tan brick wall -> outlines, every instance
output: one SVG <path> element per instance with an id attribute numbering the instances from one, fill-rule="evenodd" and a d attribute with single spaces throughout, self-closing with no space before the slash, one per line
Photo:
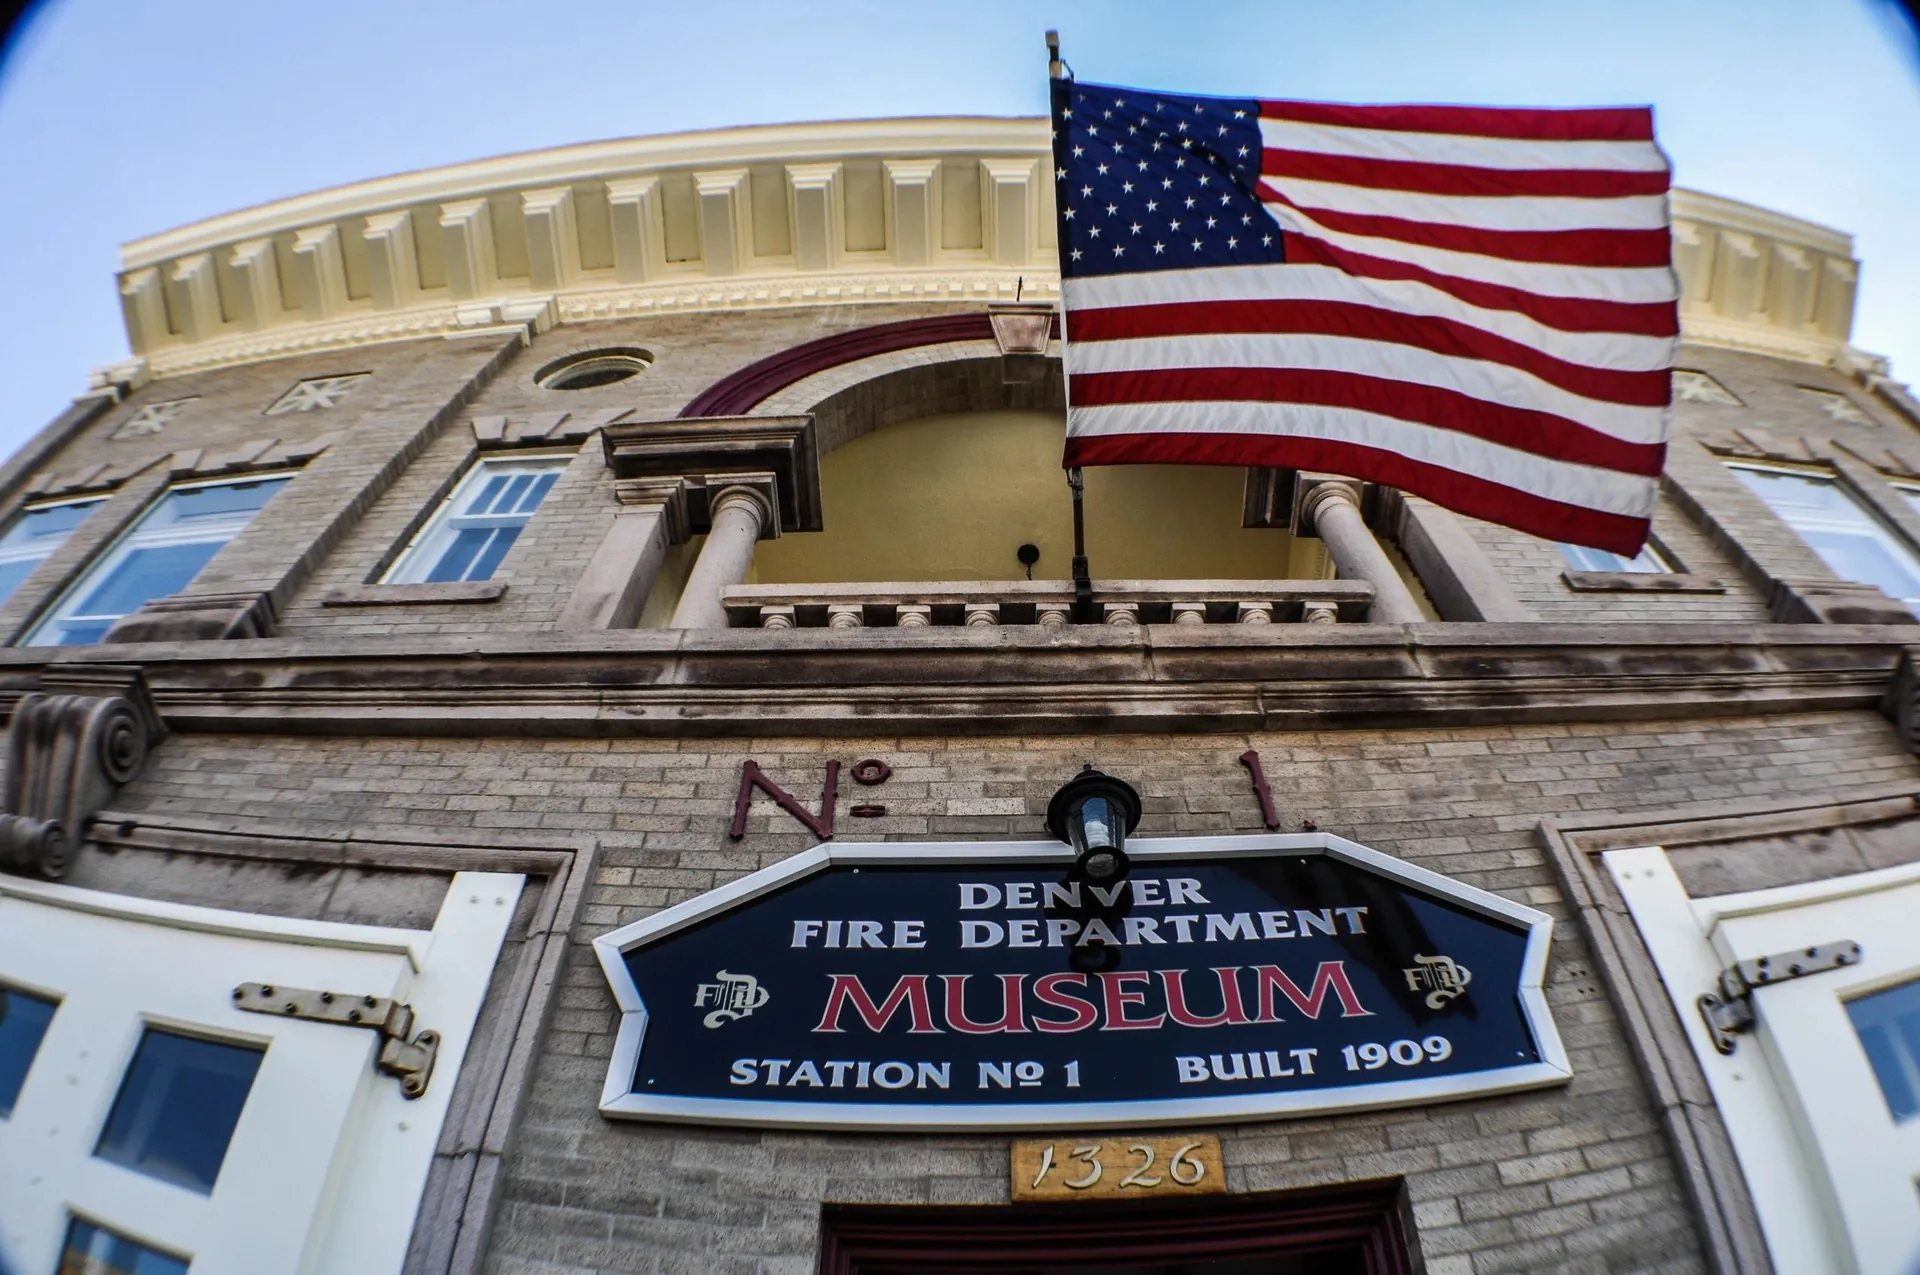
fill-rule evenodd
<path id="1" fill-rule="evenodd" d="M 1006 1138 L 768 1133 L 605 1121 L 596 1113 L 617 1014 L 587 945 L 592 937 L 810 846 L 812 837 L 764 798 L 757 798 L 746 841 L 725 839 L 742 761 L 749 756 L 805 801 L 815 801 L 825 759 L 886 758 L 895 775 L 870 795 L 891 809 L 884 820 L 839 822 L 844 840 L 1035 837 L 1048 795 L 1085 759 L 1137 782 L 1147 799 L 1141 834 L 1257 829 L 1258 809 L 1236 757 L 1249 745 L 1260 750 L 1288 829 L 1305 821 L 1565 918 L 1536 830 L 1542 817 L 1624 810 L 1668 817 L 1732 802 L 1830 798 L 1920 776 L 1883 719 L 1866 711 L 1704 723 L 1555 725 L 1285 735 L 979 740 L 350 740 L 175 736 L 116 806 L 133 814 L 299 824 L 404 839 L 407 827 L 592 834 L 602 857 L 515 1148 L 488 1269 L 500 1275 L 582 1275 L 590 1271 L 811 1272 L 821 1201 L 1004 1202 Z M 1700 1271 L 1692 1223 L 1654 1115 L 1578 931 L 1566 924 L 1556 936 L 1548 996 L 1577 1074 L 1565 1089 L 1392 1112 L 1224 1129 L 1231 1189 L 1250 1191 L 1386 1176 L 1406 1178 L 1429 1271 L 1444 1275 L 1502 1272 Z"/>

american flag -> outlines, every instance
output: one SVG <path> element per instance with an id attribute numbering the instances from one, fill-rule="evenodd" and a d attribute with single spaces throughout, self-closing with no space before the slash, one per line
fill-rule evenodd
<path id="1" fill-rule="evenodd" d="M 1669 163 L 1654 142 L 1650 109 L 1516 109 L 1443 106 L 1355 106 L 1172 94 L 1054 80 L 1053 139 L 1069 406 L 1065 464 L 1186 463 L 1309 469 L 1389 484 L 1464 513 L 1548 538 L 1634 555 L 1644 545 L 1662 466 L 1678 319 L 1668 220 Z"/>

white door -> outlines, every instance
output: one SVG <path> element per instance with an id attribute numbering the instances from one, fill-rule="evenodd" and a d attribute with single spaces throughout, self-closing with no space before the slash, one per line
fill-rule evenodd
<path id="1" fill-rule="evenodd" d="M 0 1247 L 17 1275 L 137 1269 L 144 1275 L 373 1275 L 398 1271 L 462 1057 L 524 880 L 519 874 L 456 874 L 431 932 L 314 922 L 156 902 L 0 877 L 0 984 L 9 1010 L 0 1023 Z M 439 1032 L 438 1056 L 426 1094 L 408 1101 L 397 1078 L 375 1070 L 381 1039 L 373 1030 L 241 1011 L 233 1005 L 236 985 L 249 982 L 400 999 L 416 1011 L 415 1029 Z"/>
<path id="2" fill-rule="evenodd" d="M 1920 1270 L 1920 865 L 1735 895 L 1689 900 L 1661 850 L 1611 851 L 1605 858 L 1646 939 L 1709 1080 L 1745 1172 L 1778 1271 L 1835 1271 L 1871 1275 L 1913 1275 Z M 1845 940 L 1861 945 L 1858 962 L 1757 987 L 1751 995 L 1754 1026 L 1735 1036 L 1732 1054 L 1718 1053 L 1696 1002 L 1727 966 L 1766 958 L 1779 971 L 1814 948 Z"/>

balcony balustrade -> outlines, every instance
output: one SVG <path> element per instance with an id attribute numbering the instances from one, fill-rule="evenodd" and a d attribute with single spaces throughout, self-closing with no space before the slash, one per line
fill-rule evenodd
<path id="1" fill-rule="evenodd" d="M 1072 581 L 884 582 L 727 586 L 721 594 L 730 627 L 763 629 L 895 627 L 901 628 L 1024 625 L 1063 627 L 1072 622 L 1074 591 Z M 1374 586 L 1361 580 L 1121 580 L 1096 582 L 1094 596 L 1099 622 L 1117 626 L 1170 623 L 1178 625 L 1360 622 L 1366 619 L 1374 597 Z"/>

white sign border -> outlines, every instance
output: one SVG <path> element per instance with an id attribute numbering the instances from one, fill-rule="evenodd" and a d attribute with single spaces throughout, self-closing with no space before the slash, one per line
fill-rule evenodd
<path id="1" fill-rule="evenodd" d="M 825 843 L 595 939 L 593 945 L 622 1015 L 599 1107 L 609 1117 L 766 1128 L 936 1132 L 1158 1126 L 1227 1122 L 1384 1109 L 1563 1085 L 1574 1075 L 1542 990 L 1554 923 L 1549 915 L 1331 834 L 1311 833 L 1137 839 L 1127 845 L 1134 865 L 1179 863 L 1182 859 L 1324 854 L 1494 918 L 1522 926 L 1529 932 L 1517 989 L 1524 1021 L 1541 1051 L 1537 1062 L 1461 1075 L 1363 1085 L 1340 1089 L 1111 1103 L 985 1104 L 897 1104 L 796 1102 L 650 1096 L 631 1090 L 650 1017 L 624 961 L 627 952 L 835 866 L 924 866 L 929 864 L 1064 865 L 1073 861 L 1072 849 L 1054 841 Z"/>

